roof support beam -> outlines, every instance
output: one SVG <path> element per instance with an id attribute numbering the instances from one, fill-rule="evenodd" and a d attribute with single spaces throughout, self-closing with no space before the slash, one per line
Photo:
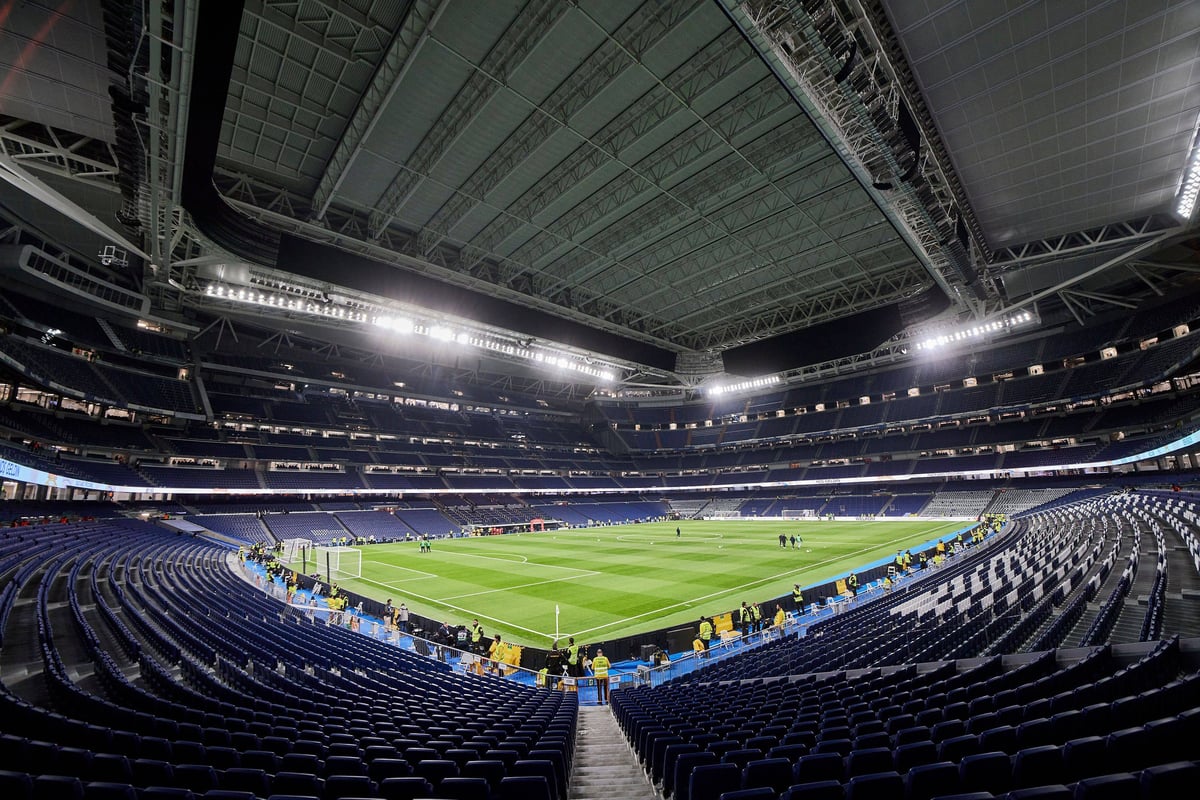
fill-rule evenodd
<path id="1" fill-rule="evenodd" d="M 500 88 L 501 84 L 486 76 L 496 74 L 506 79 L 530 54 L 543 35 L 570 9 L 569 5 L 552 0 L 532 0 L 521 9 L 516 18 L 427 133 L 409 160 L 411 168 L 399 171 L 380 199 L 370 216 L 369 235 L 376 239 L 386 230 L 421 183 L 419 175 L 430 173 Z"/>
<path id="2" fill-rule="evenodd" d="M 944 291 L 955 308 L 979 318 L 1000 303 L 989 283 L 983 283 L 984 300 L 974 296 L 968 278 L 954 264 L 969 270 L 968 256 L 940 230 L 950 225 L 947 219 L 935 219 L 910 182 L 858 93 L 843 83 L 843 64 L 838 63 L 813 25 L 813 19 L 796 4 L 780 0 L 718 0 L 728 16 L 758 51 L 761 57 L 812 120 L 895 229 L 903 237 L 935 283 Z M 867 161 L 885 163 L 888 174 L 879 176 L 870 174 Z M 877 187 L 877 180 L 886 180 L 888 188 Z"/>
<path id="3" fill-rule="evenodd" d="M 1043 260 L 1059 258 L 1137 242 L 1154 236 L 1164 231 L 1177 230 L 1178 222 L 1161 215 L 1152 215 L 1146 217 L 1106 224 L 1090 229 L 1032 241 L 997 249 L 994 261 L 986 267 L 989 274 L 1003 272 Z"/>
<path id="4" fill-rule="evenodd" d="M 1113 268 L 1122 266 L 1136 260 L 1138 256 L 1154 251 L 1183 231 L 1184 227 L 1180 226 L 1154 236 L 1088 270 L 1077 274 L 1059 283 L 1016 301 L 1000 311 L 988 316 L 988 319 L 1001 317 L 1015 310 L 1035 304 L 1041 300 L 1059 293 L 1087 279 Z"/>
<path id="5" fill-rule="evenodd" d="M 414 0 L 369 85 L 361 97 L 356 109 L 327 164 L 312 198 L 313 219 L 322 219 L 367 138 L 371 134 L 419 50 L 428 38 L 428 32 L 444 9 L 439 0 Z"/>

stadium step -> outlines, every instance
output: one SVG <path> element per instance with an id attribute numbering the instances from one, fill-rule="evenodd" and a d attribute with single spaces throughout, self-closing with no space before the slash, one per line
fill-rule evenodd
<path id="1" fill-rule="evenodd" d="M 608 706 L 580 706 L 575 752 L 568 796 L 570 800 L 610 800 L 615 797 L 625 800 L 657 800 L 658 794 L 650 783 L 617 724 Z"/>

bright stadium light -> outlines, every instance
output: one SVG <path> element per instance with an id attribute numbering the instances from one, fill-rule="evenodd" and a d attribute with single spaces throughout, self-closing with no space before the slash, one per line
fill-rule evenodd
<path id="1" fill-rule="evenodd" d="M 915 349 L 920 350 L 931 350 L 948 345 L 970 340 L 989 336 L 993 334 L 1034 324 L 1038 321 L 1036 315 L 1028 311 L 1018 311 L 1000 318 L 963 328 L 958 330 L 930 336 L 915 343 Z"/>
<path id="2" fill-rule="evenodd" d="M 532 340 L 507 337 L 503 334 L 470 329 L 469 325 L 449 324 L 435 320 L 419 320 L 371 302 L 282 284 L 270 284 L 262 286 L 252 280 L 255 285 L 247 287 L 211 282 L 204 287 L 204 295 L 225 301 L 265 307 L 330 320 L 357 322 L 391 334 L 424 336 L 439 341 L 477 348 L 535 364 L 571 371 L 605 382 L 614 382 L 619 374 L 613 367 L 585 354 L 532 348 Z"/>
<path id="3" fill-rule="evenodd" d="M 739 382 L 732 384 L 720 384 L 707 388 L 708 395 L 719 395 L 727 393 L 733 393 L 760 388 L 780 383 L 780 376 L 774 375 Z"/>
<path id="4" fill-rule="evenodd" d="M 1194 130 L 1190 149 L 1183 173 L 1175 207 L 1175 213 L 1182 220 L 1186 222 L 1192 218 L 1200 191 L 1200 133 Z M 1200 129 L 1200 118 L 1196 125 Z"/>

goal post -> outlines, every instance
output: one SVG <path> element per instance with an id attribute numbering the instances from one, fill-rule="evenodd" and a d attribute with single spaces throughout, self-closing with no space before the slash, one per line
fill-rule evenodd
<path id="1" fill-rule="evenodd" d="M 315 569 L 322 574 L 327 574 L 329 580 L 334 581 L 362 578 L 362 549 L 350 547 L 317 547 Z"/>
<path id="2" fill-rule="evenodd" d="M 281 560 L 289 569 L 306 574 L 317 573 L 328 576 L 331 581 L 361 578 L 362 556 L 361 549 L 350 547 L 330 547 L 315 545 L 310 539 L 289 539 L 284 542 L 283 556 Z"/>
<path id="3" fill-rule="evenodd" d="M 285 565 L 297 571 L 306 571 L 305 562 L 312 563 L 314 551 L 314 544 L 311 539 L 303 538 L 291 538 L 283 540 L 283 550 L 281 559 Z"/>

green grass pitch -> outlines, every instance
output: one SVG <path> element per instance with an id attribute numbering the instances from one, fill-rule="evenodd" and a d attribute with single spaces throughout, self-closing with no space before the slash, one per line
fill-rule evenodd
<path id="1" fill-rule="evenodd" d="M 583 642 L 594 642 L 692 622 L 702 614 L 722 614 L 746 601 L 760 601 L 790 593 L 792 584 L 811 585 L 959 529 L 967 523 L 925 520 L 881 521 L 684 521 L 678 523 L 683 535 L 676 538 L 677 522 L 669 522 L 434 541 L 431 553 L 420 554 L 416 542 L 363 547 L 361 579 L 342 581 L 344 588 L 374 598 L 406 603 L 415 613 L 456 624 L 478 617 L 489 636 L 498 631 L 508 640 L 540 647 L 550 646 L 555 634 L 555 605 L 560 609 L 559 632 Z M 803 537 L 801 550 L 779 549 L 779 533 Z"/>

